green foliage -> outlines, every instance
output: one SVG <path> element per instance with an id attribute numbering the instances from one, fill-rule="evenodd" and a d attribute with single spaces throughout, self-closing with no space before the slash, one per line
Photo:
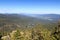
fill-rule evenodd
<path id="1" fill-rule="evenodd" d="M 0 32 L 0 40 L 2 40 L 1 37 L 2 39 L 2 34 Z"/>
<path id="2" fill-rule="evenodd" d="M 11 37 L 11 40 L 20 40 L 20 31 L 18 30 L 13 31 L 10 35 Z"/>
<path id="3" fill-rule="evenodd" d="M 56 40 L 60 40 L 60 24 L 58 24 L 58 26 L 54 28 L 54 30 L 52 34 L 53 36 Z"/>
<path id="4" fill-rule="evenodd" d="M 10 40 L 60 40 L 60 35 L 59 31 L 57 27 L 54 27 L 53 31 L 49 30 L 48 28 L 42 27 L 43 26 L 39 24 L 35 26 L 36 27 L 22 29 L 13 30 L 10 34 L 9 36 Z"/>

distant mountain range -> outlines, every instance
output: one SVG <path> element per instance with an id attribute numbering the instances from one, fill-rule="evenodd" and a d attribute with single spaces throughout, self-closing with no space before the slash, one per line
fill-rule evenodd
<path id="1" fill-rule="evenodd" d="M 33 14 L 29 16 L 35 17 L 39 19 L 47 20 L 51 21 L 55 21 L 60 20 L 60 15 L 56 14 Z"/>
<path id="2" fill-rule="evenodd" d="M 24 14 L 27 16 L 33 17 L 38 19 L 41 20 L 53 21 L 55 22 L 56 21 L 60 20 L 60 14 Z"/>
<path id="3" fill-rule="evenodd" d="M 0 18 L 7 18 L 8 20 L 11 19 L 9 20 L 14 19 L 18 19 L 22 20 L 20 19 L 25 20 L 29 20 L 27 21 L 31 20 L 30 21 L 36 20 L 45 21 L 52 21 L 50 22 L 55 21 L 53 22 L 60 20 L 60 15 L 56 14 L 0 14 Z"/>

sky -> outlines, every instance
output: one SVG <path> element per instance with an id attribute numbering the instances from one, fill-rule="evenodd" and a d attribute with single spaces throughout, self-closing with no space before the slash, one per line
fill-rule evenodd
<path id="1" fill-rule="evenodd" d="M 51 13 L 56 14 L 60 14 L 60 0 L 0 0 L 0 13 L 26 13 L 39 14 L 50 14 Z"/>

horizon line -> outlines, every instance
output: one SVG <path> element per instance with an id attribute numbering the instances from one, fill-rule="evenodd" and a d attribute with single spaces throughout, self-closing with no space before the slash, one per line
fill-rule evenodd
<path id="1" fill-rule="evenodd" d="M 0 13 L 1 14 L 35 14 L 33 13 Z M 60 13 L 34 13 L 37 14 L 60 14 Z"/>

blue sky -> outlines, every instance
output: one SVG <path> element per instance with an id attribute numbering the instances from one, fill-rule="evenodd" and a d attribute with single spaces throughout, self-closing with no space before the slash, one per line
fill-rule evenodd
<path id="1" fill-rule="evenodd" d="M 50 14 L 48 13 L 60 14 L 60 0 L 0 0 L 0 13 L 33 13 L 37 14 L 35 13 L 42 14 Z"/>

